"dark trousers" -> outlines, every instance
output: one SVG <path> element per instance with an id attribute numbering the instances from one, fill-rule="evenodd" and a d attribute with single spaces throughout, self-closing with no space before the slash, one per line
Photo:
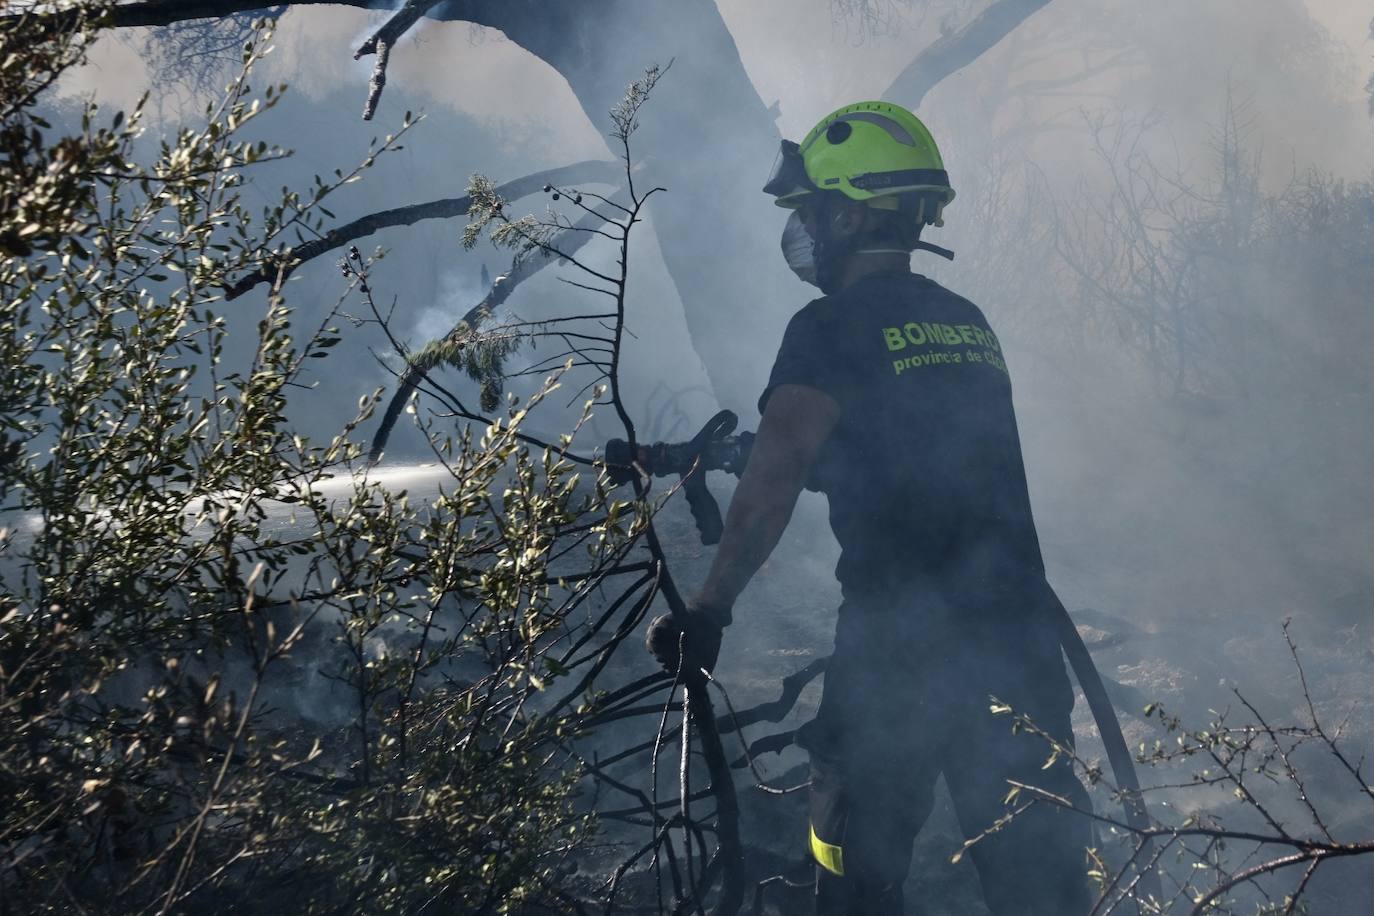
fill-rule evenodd
<path id="1" fill-rule="evenodd" d="M 818 718 L 803 728 L 799 741 L 812 755 L 812 850 L 817 859 L 817 909 L 819 916 L 900 916 L 914 838 L 931 811 L 933 786 L 943 772 L 964 834 L 972 839 L 1030 797 L 1006 803 L 1010 779 L 1041 787 L 1087 807 L 1087 794 L 1064 759 L 1045 769 L 1050 747 L 1038 736 L 1012 733 L 1012 716 L 990 713 L 990 696 L 998 698 L 1065 743 L 1072 743 L 1070 715 L 1074 698 L 1053 629 L 1029 615 L 1020 619 L 1002 616 L 1003 623 L 913 625 L 913 617 L 867 612 L 849 606 L 842 610 L 835 654 L 828 669 Z M 1091 838 L 1088 819 L 1039 803 L 972 847 L 969 854 L 979 874 L 987 906 L 997 916 L 1074 916 L 1090 909 L 1084 850 Z"/>

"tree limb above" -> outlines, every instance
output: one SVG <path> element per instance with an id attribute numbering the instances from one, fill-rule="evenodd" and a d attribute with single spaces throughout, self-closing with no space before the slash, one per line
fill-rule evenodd
<path id="1" fill-rule="evenodd" d="M 391 4 L 384 0 L 379 3 L 374 0 L 290 0 L 284 3 L 274 3 L 269 0 L 139 0 L 139 2 L 117 4 L 112 7 L 104 24 L 108 27 L 149 27 L 164 26 L 188 20 L 216 18 L 257 10 L 267 11 L 282 6 L 317 5 L 342 5 L 367 9 L 376 8 L 389 8 Z M 64 11 L 53 14 L 54 20 L 66 15 Z"/>
<path id="2" fill-rule="evenodd" d="M 370 82 L 369 94 L 364 108 L 363 119 L 370 120 L 375 112 L 381 93 L 386 81 L 386 70 L 391 49 L 398 39 L 441 0 L 406 0 L 403 6 L 383 26 L 358 48 L 354 56 L 355 60 L 369 54 L 375 54 L 376 61 Z"/>
<path id="3" fill-rule="evenodd" d="M 341 6 L 394 14 L 381 30 L 399 29 L 393 40 L 422 17 L 437 21 L 467 21 L 482 25 L 499 25 L 503 20 L 500 14 L 508 12 L 506 0 L 439 0 L 424 5 L 412 19 L 402 0 L 242 0 L 137 0 L 127 3 L 115 3 L 98 25 L 105 28 L 162 27 L 193 20 L 216 19 L 259 10 L 265 16 L 278 14 L 289 7 L 310 6 Z M 71 27 L 81 13 L 78 8 L 33 14 L 49 23 L 55 29 Z M 365 45 L 363 53 L 372 53 L 376 48 Z"/>
<path id="4" fill-rule="evenodd" d="M 161 27 L 188 21 L 224 18 L 259 10 L 265 15 L 277 15 L 288 7 L 318 5 L 349 6 L 367 10 L 390 11 L 392 16 L 355 51 L 355 60 L 370 54 L 376 57 L 362 118 L 370 121 L 375 113 L 386 79 L 386 72 L 391 52 L 399 39 L 423 17 L 443 21 L 462 19 L 478 24 L 488 24 L 486 17 L 498 4 L 487 2 L 456 3 L 451 0 L 288 0 L 278 3 L 267 0 L 138 0 L 130 3 L 116 3 L 100 18 L 99 25 L 106 28 Z M 82 13 L 80 8 L 41 14 L 51 30 L 71 28 Z"/>
<path id="5" fill-rule="evenodd" d="M 963 27 L 943 36 L 922 50 L 898 76 L 883 94 L 883 99 L 900 104 L 912 110 L 918 108 L 925 95 L 943 80 L 967 66 L 997 44 L 1033 14 L 1048 4 L 1051 0 L 995 0 L 988 7 Z"/>
<path id="6" fill-rule="evenodd" d="M 409 205 L 373 213 L 332 229 L 321 238 L 309 241 L 293 249 L 285 270 L 285 276 L 305 262 L 386 228 L 409 225 L 428 219 L 439 219 L 465 216 L 470 206 L 470 197 L 462 196 Z M 623 175 L 623 164 L 605 160 L 588 160 L 543 171 L 518 178 L 498 187 L 496 192 L 508 200 L 516 200 L 536 192 L 548 184 L 602 183 L 611 184 Z M 247 275 L 226 288 L 225 300 L 238 298 L 260 283 L 274 279 L 277 275 L 277 265 L 268 265 Z"/>

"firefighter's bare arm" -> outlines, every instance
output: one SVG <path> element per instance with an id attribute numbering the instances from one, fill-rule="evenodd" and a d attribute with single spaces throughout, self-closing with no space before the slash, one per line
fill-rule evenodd
<path id="1" fill-rule="evenodd" d="M 722 538 L 707 580 L 698 596 L 696 605 L 728 614 L 736 598 L 775 548 L 788 522 L 810 470 L 820 450 L 833 431 L 840 415 L 840 407 L 834 399 L 818 389 L 785 383 L 771 392 L 747 465 L 729 507 Z"/>

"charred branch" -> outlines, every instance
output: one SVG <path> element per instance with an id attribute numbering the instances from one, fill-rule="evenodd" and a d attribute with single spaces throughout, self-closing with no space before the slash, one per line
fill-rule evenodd
<path id="1" fill-rule="evenodd" d="M 829 655 L 813 661 L 784 679 L 780 696 L 777 700 L 755 706 L 736 715 L 732 713 L 718 719 L 717 726 L 721 732 L 739 731 L 747 726 L 761 722 L 779 722 L 792 710 L 806 685 L 824 672 L 829 661 Z"/>
<path id="2" fill-rule="evenodd" d="M 796 737 L 796 730 L 792 729 L 783 732 L 770 735 L 757 739 L 747 745 L 743 754 L 731 763 L 732 769 L 742 769 L 751 767 L 754 759 L 764 754 L 780 752 L 793 744 Z"/>
<path id="3" fill-rule="evenodd" d="M 716 717 L 716 728 L 722 734 L 742 732 L 744 727 L 762 722 L 778 723 L 792 711 L 804 687 L 825 671 L 829 656 L 815 660 L 782 680 L 782 690 L 778 699 L 757 705 L 738 713 L 731 709 L 727 714 Z M 750 757 L 782 749 L 790 743 L 793 731 L 758 739 L 747 747 L 747 753 Z M 657 742 L 650 740 L 617 753 L 600 761 L 606 766 L 651 750 Z M 673 729 L 662 736 L 664 740 L 676 740 L 679 730 Z M 741 768 L 747 764 L 747 756 L 732 764 L 732 768 Z M 661 675 L 657 681 L 643 683 L 657 687 L 664 681 Z M 607 703 L 622 696 L 604 698 Z"/>

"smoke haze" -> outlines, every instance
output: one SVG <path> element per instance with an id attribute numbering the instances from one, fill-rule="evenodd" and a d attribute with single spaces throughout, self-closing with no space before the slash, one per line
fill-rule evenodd
<path id="1" fill-rule="evenodd" d="M 1201 716 L 1231 682 L 1266 693 L 1284 717 L 1300 698 L 1283 657 L 1279 621 L 1292 614 L 1297 638 L 1325 665 L 1322 686 L 1365 743 L 1374 732 L 1370 711 L 1352 706 L 1372 688 L 1374 489 L 1365 471 L 1372 446 L 1368 314 L 1369 247 L 1304 276 L 1301 256 L 1230 260 L 1189 276 L 1203 353 L 1183 383 L 1161 371 L 1119 283 L 1126 258 L 1091 255 L 1086 243 L 1108 236 L 1122 177 L 1148 182 L 1151 206 L 1180 179 L 1192 193 L 1147 215 L 1141 239 L 1171 256 L 1172 216 L 1200 220 L 1242 186 L 1263 213 L 1226 223 L 1253 233 L 1234 252 L 1284 251 L 1253 240 L 1293 222 L 1271 202 L 1318 173 L 1356 185 L 1369 180 L 1374 133 L 1363 86 L 1374 66 L 1366 40 L 1371 6 L 1351 0 L 1157 0 L 1054 0 L 1001 44 L 935 88 L 917 110 L 939 141 L 958 197 L 930 240 L 959 252 L 953 265 L 921 254 L 915 266 L 979 304 L 1006 341 L 1032 498 L 1052 581 L 1071 609 L 1090 608 L 1128 624 L 1149 653 L 1099 656 L 1104 675 Z M 359 120 L 372 59 L 354 62 L 351 52 L 386 16 L 352 9 L 303 6 L 282 15 L 274 55 L 255 83 L 288 82 L 293 91 L 255 130 L 297 152 L 258 176 L 267 189 L 348 168 L 410 108 L 427 115 L 404 145 L 330 203 L 340 222 L 393 206 L 462 195 L 472 172 L 501 181 L 580 160 L 610 158 L 606 120 L 592 123 L 562 75 L 497 32 L 454 22 L 423 22 L 396 48 L 377 121 Z M 761 194 L 728 202 L 737 224 L 759 239 L 750 297 L 724 306 L 777 332 L 744 340 L 694 335 L 650 219 L 632 254 L 626 387 L 647 436 L 686 438 L 720 406 L 738 411 L 746 429 L 758 422 L 754 404 L 787 319 L 815 293 L 789 274 L 775 244 L 785 217 Z M 720 0 L 718 6 L 749 77 L 783 137 L 799 139 L 820 116 L 851 100 L 880 97 L 917 51 L 982 8 L 970 2 L 890 3 L 875 30 L 823 0 Z M 771 697 L 799 657 L 827 652 L 838 597 L 823 499 L 807 494 L 776 556 L 744 596 L 720 669 L 739 684 L 737 702 Z M 383 231 L 359 246 L 388 249 L 372 280 L 413 347 L 443 333 L 484 294 L 479 272 L 504 273 L 507 255 L 483 247 L 464 253 L 454 220 Z M 329 437 L 372 388 L 392 388 L 398 362 L 372 328 L 352 330 L 297 411 L 303 430 Z M 127 107 L 155 80 L 137 36 L 102 40 L 88 65 L 61 85 L 62 96 Z M 710 170 L 737 152 L 693 122 L 659 126 L 644 158 Z M 576 310 L 596 300 L 559 282 L 555 266 L 520 287 L 507 307 L 529 320 Z M 331 255 L 301 268 L 286 290 L 307 325 L 331 308 L 344 286 Z M 700 48 L 682 47 L 662 91 L 696 95 L 699 110 L 725 104 L 685 78 Z M 668 527 L 672 547 L 698 575 L 707 559 L 679 506 Z M 167 94 L 152 114 L 152 133 L 196 116 L 205 99 Z M 709 352 L 748 353 L 730 391 L 711 384 Z M 398 461 L 423 457 L 423 439 L 399 428 L 388 451 Z M 261 290 L 230 306 L 244 323 L 258 320 Z M 661 60 L 639 60 L 632 35 L 621 52 L 630 76 Z M 1210 252 L 1220 233 L 1182 238 L 1180 251 Z M 750 182 L 763 186 L 771 150 L 753 161 Z M 616 252 L 591 246 L 587 263 L 611 265 Z M 710 483 L 724 506 L 734 482 L 715 475 Z M 512 209 L 540 212 L 547 202 L 539 194 Z M 1077 723 L 1090 744 L 1094 729 L 1079 707 Z M 1127 737 L 1144 738 L 1144 725 L 1130 717 Z M 707 240 L 722 227 L 700 224 L 695 234 Z M 641 120 L 663 117 L 652 100 Z"/>

